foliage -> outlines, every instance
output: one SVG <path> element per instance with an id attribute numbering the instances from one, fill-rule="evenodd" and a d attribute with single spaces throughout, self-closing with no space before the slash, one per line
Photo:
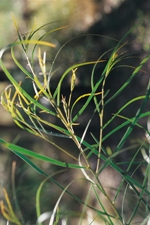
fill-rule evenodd
<path id="1" fill-rule="evenodd" d="M 148 83 L 145 95 L 133 98 L 124 105 L 104 124 L 105 106 L 114 101 L 117 96 L 120 96 L 150 57 L 149 53 L 136 68 L 129 65 L 130 73 L 127 79 L 121 87 L 110 97 L 109 92 L 104 89 L 108 78 L 113 70 L 118 67 L 123 67 L 122 61 L 129 57 L 123 50 L 124 46 L 128 43 L 124 41 L 133 28 L 118 42 L 114 48 L 101 55 L 97 61 L 82 62 L 75 64 L 70 67 L 63 73 L 58 82 L 54 92 L 52 90 L 52 84 L 55 74 L 53 67 L 62 48 L 57 53 L 49 72 L 47 72 L 46 51 L 42 52 L 42 46 L 55 47 L 52 43 L 41 40 L 53 31 L 46 32 L 38 41 L 33 39 L 34 35 L 40 28 L 22 37 L 18 29 L 17 23 L 14 18 L 15 27 L 17 31 L 19 40 L 1 50 L 0 55 L 1 56 L 0 63 L 1 67 L 12 84 L 7 87 L 3 92 L 1 96 L 1 103 L 6 110 L 9 111 L 16 124 L 21 128 L 41 138 L 55 147 L 68 157 L 66 162 L 34 152 L 30 150 L 4 140 L 0 139 L 0 143 L 5 146 L 36 171 L 46 177 L 38 189 L 36 198 L 37 224 L 42 224 L 40 217 L 42 214 L 40 208 L 40 203 L 41 189 L 47 180 L 51 180 L 54 184 L 62 189 L 62 191 L 51 213 L 48 212 L 49 224 L 56 224 L 65 219 L 67 224 L 74 224 L 71 212 L 66 212 L 65 218 L 62 218 L 60 203 L 65 193 L 67 193 L 83 206 L 80 215 L 74 215 L 78 220 L 77 224 L 83 224 L 85 218 L 89 219 L 86 224 L 96 224 L 100 221 L 104 224 L 132 224 L 135 219 L 141 204 L 144 209 L 144 215 L 140 218 L 144 225 L 147 223 L 149 210 L 148 199 L 150 193 L 146 186 L 149 181 L 149 160 L 146 170 L 144 178 L 142 183 L 133 178 L 130 169 L 134 166 L 136 171 L 139 166 L 146 165 L 145 157 L 146 153 L 143 150 L 144 142 L 137 142 L 134 146 L 124 147 L 134 128 L 138 127 L 149 134 L 149 130 L 147 130 L 139 124 L 139 119 L 150 115 L 149 111 L 145 112 L 144 110 L 149 99 L 150 91 L 150 87 Z M 64 188 L 53 176 L 58 174 L 49 174 L 37 165 L 38 160 L 69 169 L 83 172 L 81 178 L 73 178 Z M 25 74 L 25 79 L 29 79 L 33 86 L 34 95 L 32 97 L 23 87 L 23 81 L 17 82 L 6 67 L 2 59 L 3 53 L 10 48 L 12 58 L 17 66 Z M 91 92 L 82 95 L 73 100 L 73 95 L 76 88 L 77 72 L 82 66 L 93 65 L 91 77 Z M 120 183 L 115 191 L 113 198 L 109 194 L 101 181 L 100 176 L 110 166 L 112 171 L 116 171 L 122 177 Z M 1 202 L 1 210 L 4 217 L 9 221 L 15 224 L 26 224 L 22 218 L 17 219 L 13 211 L 8 197 L 5 190 L 5 198 L 8 205 L 8 209 Z M 92 102 L 94 102 L 94 109 L 81 137 L 76 134 L 75 128 L 80 126 L 78 120 L 87 109 Z M 81 181 L 84 181 L 89 190 L 86 199 L 83 200 L 70 191 L 71 187 Z M 73 152 L 69 152 L 53 140 L 54 136 L 65 138 L 75 144 L 78 150 L 78 157 Z M 127 219 L 124 215 L 126 193 L 130 188 L 136 197 L 136 203 L 134 207 L 130 212 Z M 103 144 L 110 136 L 118 134 L 122 128 L 126 129 L 116 148 L 112 151 L 111 146 L 105 147 Z M 97 138 L 92 132 L 93 144 L 85 140 L 95 115 L 98 115 L 99 121 L 97 129 L 99 134 Z M 137 101 L 141 101 L 141 105 L 134 116 L 131 119 L 123 115 L 122 111 Z M 136 151 L 129 162 L 124 161 L 117 163 L 115 160 L 120 154 L 133 148 L 137 150 Z M 21 46 L 23 52 L 27 60 L 28 70 L 20 63 L 16 56 L 15 48 Z M 61 90 L 66 77 L 71 75 L 69 96 L 63 96 Z M 125 121 L 104 135 L 105 130 L 110 124 L 119 117 Z M 97 66 L 102 63 L 106 64 L 98 80 L 95 83 L 95 71 Z M 61 123 L 58 125 L 43 118 L 45 114 L 58 119 Z M 42 82 L 40 76 L 35 72 L 37 57 L 42 76 Z M 141 149 L 144 154 L 144 160 L 137 161 L 137 156 Z M 122 209 L 117 207 L 117 202 L 123 190 L 123 197 L 121 205 Z M 85 101 L 81 108 L 76 113 L 75 108 L 84 99 Z M 111 208 L 111 213 L 107 208 L 102 200 L 102 195 Z M 96 165 L 94 169 L 90 160 L 94 155 Z M 94 207 L 91 203 L 91 198 L 94 198 L 97 202 Z M 106 61 L 105 56 L 109 51 L 110 57 Z M 13 221 L 8 213 L 11 213 L 15 219 Z M 124 172 L 121 165 L 126 165 L 126 169 Z M 42 104 L 41 100 L 45 100 L 48 104 Z M 55 32 L 63 27 L 53 30 Z M 93 196 L 90 195 L 92 190 Z M 83 190 L 86 187 L 82 186 Z M 70 161 L 67 161 L 69 157 Z"/>

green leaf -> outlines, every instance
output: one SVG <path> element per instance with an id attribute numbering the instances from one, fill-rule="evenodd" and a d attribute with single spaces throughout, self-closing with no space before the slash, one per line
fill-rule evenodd
<path id="1" fill-rule="evenodd" d="M 86 169 L 86 167 L 77 165 L 75 164 L 71 164 L 59 161 L 52 158 L 47 157 L 43 155 L 36 153 L 25 148 L 21 147 L 17 145 L 6 142 L 2 139 L 0 137 L 0 143 L 2 144 L 9 149 L 14 152 L 17 153 L 24 155 L 40 160 L 45 161 L 50 163 L 61 167 L 72 168 L 82 168 Z"/>

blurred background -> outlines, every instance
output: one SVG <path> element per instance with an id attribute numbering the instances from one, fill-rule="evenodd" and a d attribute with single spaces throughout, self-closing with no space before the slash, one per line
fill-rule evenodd
<path id="1" fill-rule="evenodd" d="M 17 39 L 17 33 L 12 18 L 12 13 L 18 24 L 19 30 L 23 36 L 27 34 L 32 30 L 35 30 L 46 23 L 47 25 L 40 29 L 36 35 L 36 39 L 48 31 L 63 26 L 67 27 L 48 36 L 45 40 L 49 41 L 56 44 L 56 49 L 50 49 L 47 53 L 47 61 L 50 69 L 53 60 L 60 47 L 65 45 L 55 61 L 54 70 L 57 69 L 56 79 L 54 79 L 54 89 L 58 79 L 67 68 L 75 63 L 96 60 L 106 51 L 115 47 L 118 42 L 131 28 L 135 26 L 126 39 L 128 41 L 122 51 L 130 54 L 134 56 L 126 60 L 125 64 L 134 66 L 138 66 L 142 59 L 150 50 L 150 0 L 93 0 L 34 0 L 6 0 L 0 2 L 0 50 Z M 5 187 L 9 190 L 11 196 L 11 165 L 14 160 L 17 161 L 16 184 L 19 199 L 22 199 L 21 204 L 25 217 L 27 217 L 31 224 L 35 222 L 34 194 L 43 178 L 39 175 L 34 176 L 34 171 L 20 161 L 14 154 L 0 146 L 0 181 L 1 187 Z M 9 142 L 13 142 L 32 150 L 44 154 L 63 160 L 64 155 L 59 156 L 59 152 L 48 144 L 17 128 L 9 114 L 0 105 L 0 138 Z M 121 96 L 117 97 L 114 103 L 110 104 L 106 109 L 105 118 L 106 121 L 122 106 L 131 98 L 144 94 L 146 90 L 149 78 L 150 63 L 147 63 L 139 73 L 132 83 L 128 87 Z M 127 79 L 133 70 L 126 68 L 115 70 L 107 81 L 106 88 L 112 95 Z M 76 90 L 75 99 L 81 94 L 90 92 L 90 76 L 93 66 L 88 66 L 77 70 L 78 83 Z M 5 59 L 6 66 L 16 79 L 21 80 L 25 78 L 12 61 L 10 54 L 6 54 Z M 9 83 L 9 82 L 0 67 L 0 93 L 2 92 Z M 107 146 L 109 145 L 112 149 L 116 146 L 123 133 L 119 133 L 116 137 L 111 136 L 108 143 L 103 143 Z M 77 131 L 80 136 L 90 116 L 90 108 L 85 117 L 80 119 L 81 127 Z M 125 112 L 127 116 L 132 117 L 140 106 L 139 102 L 130 108 Z M 138 128 L 131 138 L 143 138 L 144 134 Z M 62 94 L 67 95 L 68 93 L 69 77 L 63 86 Z M 18 52 L 18 58 L 25 67 L 27 63 L 21 52 Z M 48 171 L 55 170 L 48 164 L 43 164 L 39 163 L 42 168 Z M 96 80 L 100 76 L 103 66 L 97 66 L 96 71 Z M 119 124 L 119 119 L 108 129 L 111 129 Z M 96 119 L 92 124 L 91 131 L 97 125 Z M 146 119 L 142 119 L 141 124 L 146 127 Z M 52 205 L 58 197 L 49 200 Z M 67 148 L 72 148 L 72 144 L 67 142 Z M 28 205 L 29 198 L 33 200 L 33 204 Z M 106 60 L 110 57 L 109 51 L 105 57 Z M 66 146 L 65 141 L 61 140 L 62 146 Z M 3 198 L 3 194 L 0 189 L 0 198 Z M 125 156 L 129 159 L 129 154 Z"/>

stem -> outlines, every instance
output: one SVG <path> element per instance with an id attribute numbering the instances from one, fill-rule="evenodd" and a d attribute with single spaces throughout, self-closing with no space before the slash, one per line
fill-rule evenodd
<path id="1" fill-rule="evenodd" d="M 96 174 L 100 173 L 99 172 L 100 162 L 100 158 L 102 146 L 102 142 L 103 130 L 103 123 L 104 107 L 104 90 L 106 78 L 108 76 L 105 76 L 102 84 L 102 88 L 101 97 L 102 95 L 101 100 L 101 110 L 99 115 L 100 121 L 100 127 L 99 142 L 99 146 L 98 157 L 96 169 Z"/>
<path id="2" fill-rule="evenodd" d="M 95 185 L 99 188 L 97 189 L 100 189 L 101 192 L 106 198 L 111 205 L 113 210 L 115 211 L 113 212 L 117 215 L 116 216 L 115 218 L 121 221 L 122 221 L 121 215 L 120 215 L 115 207 L 113 202 L 111 200 L 107 194 L 100 181 L 98 177 L 96 177 L 97 183 L 99 183 Z M 108 219 L 110 219 L 109 216 Z"/>
<path id="3" fill-rule="evenodd" d="M 84 152 L 84 151 L 81 146 L 81 145 L 76 136 L 74 133 L 72 126 L 71 127 L 68 131 L 72 134 L 71 135 L 72 139 L 81 153 L 87 165 L 88 169 L 90 169 L 92 172 L 92 168 L 91 168 L 85 153 Z"/>

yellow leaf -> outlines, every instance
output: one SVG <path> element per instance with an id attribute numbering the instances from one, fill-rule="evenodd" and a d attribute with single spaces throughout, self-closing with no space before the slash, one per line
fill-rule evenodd
<path id="1" fill-rule="evenodd" d="M 0 203 L 0 206 L 2 214 L 8 221 L 12 222 L 17 225 L 21 225 L 21 224 L 15 214 L 12 208 L 12 206 L 9 199 L 6 189 L 4 188 L 3 190 L 6 202 L 8 206 L 8 207 L 5 206 L 2 200 Z"/>
<path id="2" fill-rule="evenodd" d="M 74 103 L 72 109 L 76 103 L 81 99 L 83 98 L 91 95 L 91 93 L 86 93 L 88 94 L 84 94 L 78 97 Z M 99 95 L 103 92 L 96 92 L 98 93 L 94 93 L 94 96 Z"/>

